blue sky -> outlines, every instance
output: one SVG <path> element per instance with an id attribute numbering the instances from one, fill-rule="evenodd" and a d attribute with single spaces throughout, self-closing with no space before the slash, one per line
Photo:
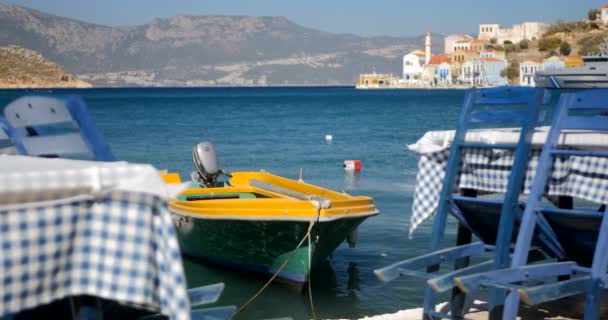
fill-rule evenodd
<path id="1" fill-rule="evenodd" d="M 607 0 L 462 0 L 458 1 L 404 0 L 199 0 L 8 0 L 8 2 L 33 8 L 53 14 L 105 25 L 133 25 L 145 23 L 156 17 L 169 17 L 181 14 L 198 15 L 216 14 L 227 15 L 284 16 L 299 24 L 324 31 L 370 35 L 410 36 L 423 34 L 428 25 L 432 32 L 447 34 L 464 32 L 477 33 L 478 23 L 491 23 L 495 22 L 505 25 L 526 21 L 537 21 L 554 22 L 560 19 L 568 21 L 583 19 L 590 8 L 600 8 Z"/>

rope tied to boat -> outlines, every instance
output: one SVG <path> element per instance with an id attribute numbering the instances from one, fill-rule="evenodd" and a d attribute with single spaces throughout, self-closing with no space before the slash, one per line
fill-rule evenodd
<path id="1" fill-rule="evenodd" d="M 265 284 L 249 299 L 234 312 L 234 317 L 248 307 L 273 281 L 288 263 L 293 256 L 306 240 L 308 239 L 308 257 L 309 259 L 308 264 L 309 270 L 308 293 L 312 316 L 313 319 L 317 319 L 312 298 L 311 283 L 311 277 L 310 272 L 312 263 L 311 250 L 311 233 L 314 226 L 320 219 L 321 210 L 331 207 L 331 201 L 324 199 L 324 201 L 319 201 L 319 199 L 311 199 L 310 200 L 313 205 L 317 209 L 317 213 L 316 217 L 310 220 L 308 229 L 305 235 L 301 240 L 296 247 L 287 257 L 277 270 Z"/>

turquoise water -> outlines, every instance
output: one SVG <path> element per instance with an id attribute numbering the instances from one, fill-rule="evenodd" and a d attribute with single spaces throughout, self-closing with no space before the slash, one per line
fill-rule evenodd
<path id="1" fill-rule="evenodd" d="M 413 143 L 427 131 L 454 128 L 464 91 L 399 90 L 360 91 L 350 88 L 148 88 L 140 89 L 52 90 L 53 94 L 82 94 L 117 157 L 122 160 L 150 163 L 161 169 L 180 172 L 184 179 L 192 172 L 191 148 L 197 142 L 207 140 L 215 144 L 222 169 L 232 171 L 264 169 L 276 174 L 296 178 L 300 168 L 304 168 L 304 181 L 326 187 L 374 197 L 381 214 L 367 220 L 360 226 L 358 246 L 350 250 L 345 243 L 335 251 L 329 263 L 312 274 L 312 288 L 318 318 L 354 318 L 421 306 L 421 280 L 405 277 L 388 284 L 379 283 L 372 273 L 372 269 L 426 252 L 431 226 L 424 224 L 410 241 L 407 236 L 418 158 L 404 146 Z M 218 305 L 241 305 L 266 281 L 261 278 L 207 266 L 188 260 L 183 260 L 189 284 L 193 286 L 223 281 L 228 285 Z M 290 290 L 282 285 L 271 285 L 251 306 L 240 314 L 236 319 L 256 319 L 290 316 L 296 319 L 307 319 L 311 317 L 307 296 Z M 356 176 L 345 175 L 341 163 L 348 159 L 361 159 L 363 164 L 363 171 Z M 0 92 L 0 106 L 19 96 L 39 92 L 7 90 Z M 334 135 L 331 144 L 323 141 L 326 134 Z"/>

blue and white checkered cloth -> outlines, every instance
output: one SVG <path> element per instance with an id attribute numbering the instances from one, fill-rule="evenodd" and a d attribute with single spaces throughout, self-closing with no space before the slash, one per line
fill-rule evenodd
<path id="1" fill-rule="evenodd" d="M 608 203 L 608 158 L 571 156 L 559 158 L 553 164 L 552 176 L 547 194 L 551 196 L 569 196 L 602 204 Z M 464 154 L 456 185 L 460 188 L 472 189 L 489 193 L 505 193 L 514 157 L 512 151 L 484 149 L 463 149 Z M 437 152 L 421 154 L 418 166 L 418 171 L 409 233 L 411 238 L 416 228 L 422 223 L 434 215 L 438 207 L 439 196 L 442 188 L 449 154 L 449 148 Z M 535 150 L 528 165 L 524 189 L 524 193 L 529 193 L 530 189 L 537 167 L 540 150 Z"/>
<path id="2" fill-rule="evenodd" d="M 61 299 L 73 295 L 91 295 L 162 313 L 172 319 L 190 319 L 190 310 L 184 274 L 179 251 L 166 201 L 155 195 L 120 191 L 113 191 L 93 197 L 78 197 L 45 203 L 32 203 L 22 206 L 4 206 L 0 210 L 0 317 Z"/>

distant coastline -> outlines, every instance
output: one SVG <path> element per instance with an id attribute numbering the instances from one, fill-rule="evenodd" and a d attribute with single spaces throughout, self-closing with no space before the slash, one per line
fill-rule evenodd
<path id="1" fill-rule="evenodd" d="M 239 89 L 247 88 L 254 89 L 278 89 L 301 88 L 332 88 L 357 89 L 353 84 L 343 85 L 269 85 L 265 86 L 251 85 L 236 85 L 228 86 L 224 85 L 210 86 L 101 86 L 79 87 L 32 87 L 3 87 L 1 82 L 0 84 L 0 90 L 5 91 L 24 91 L 33 92 L 50 93 L 56 90 L 62 91 L 75 90 L 87 90 L 136 89 L 158 89 L 162 90 L 179 89 L 228 89 L 232 88 Z M 417 90 L 423 91 L 426 90 L 463 90 L 470 89 L 470 87 L 410 87 L 406 88 L 383 88 L 369 91 L 380 91 Z M 358 90 L 364 92 L 369 90 L 362 89 L 364 90 Z"/>

